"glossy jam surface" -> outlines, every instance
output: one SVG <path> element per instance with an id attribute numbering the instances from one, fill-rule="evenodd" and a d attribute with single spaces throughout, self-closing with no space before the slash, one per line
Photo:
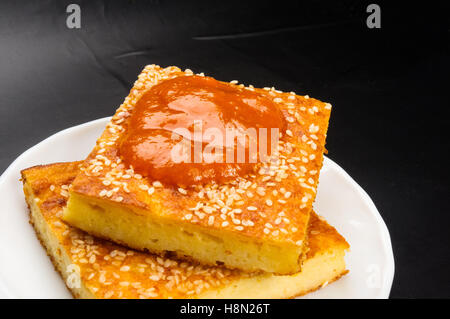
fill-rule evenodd
<path id="1" fill-rule="evenodd" d="M 241 132 L 252 129 L 266 128 L 269 132 L 274 129 L 284 130 L 285 124 L 283 115 L 276 104 L 262 93 L 255 92 L 208 77 L 196 76 L 181 76 L 161 82 L 148 90 L 137 103 L 128 121 L 126 132 L 120 142 L 119 151 L 125 163 L 132 166 L 136 172 L 155 180 L 174 185 L 188 186 L 194 184 L 204 184 L 212 182 L 223 182 L 251 172 L 256 164 L 249 160 L 248 153 L 244 163 L 237 162 L 236 142 L 225 138 L 228 132 Z M 185 150 L 190 149 L 190 154 L 181 161 L 174 156 L 174 148 L 179 150 L 180 142 L 184 140 Z M 247 151 L 252 143 L 258 144 L 259 139 L 248 138 L 244 144 Z M 234 160 L 231 162 L 221 155 L 234 150 Z M 207 160 L 205 154 L 214 154 L 224 160 Z M 208 145 L 218 146 L 222 153 L 217 152 L 217 147 L 212 153 Z"/>

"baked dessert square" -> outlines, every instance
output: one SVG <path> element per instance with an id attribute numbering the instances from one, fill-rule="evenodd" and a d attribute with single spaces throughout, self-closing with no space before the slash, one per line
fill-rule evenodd
<path id="1" fill-rule="evenodd" d="M 344 255 L 349 246 L 343 237 L 323 219 L 314 213 L 311 214 L 309 230 L 309 246 L 301 272 L 290 275 L 278 275 L 267 273 L 248 273 L 219 266 L 206 266 L 195 262 L 181 261 L 129 249 L 106 240 L 96 238 L 62 221 L 62 212 L 67 200 L 67 188 L 75 177 L 82 162 L 61 163 L 32 167 L 21 172 L 26 202 L 30 209 L 30 220 L 40 241 L 75 298 L 220 298 L 289 298 L 302 295 L 327 285 L 347 273 L 345 266 Z"/>
<path id="2" fill-rule="evenodd" d="M 207 265 L 223 265 L 251 272 L 262 271 L 280 274 L 291 274 L 300 271 L 304 251 L 307 246 L 307 230 L 322 163 L 326 135 L 331 108 L 330 104 L 311 98 L 268 88 L 259 89 L 233 82 L 225 83 L 188 70 L 182 71 L 176 67 L 161 68 L 150 64 L 142 71 L 125 101 L 117 110 L 69 189 L 69 201 L 62 217 L 66 222 L 91 234 L 132 248 L 162 255 L 167 253 L 189 260 L 194 260 Z M 193 163 L 168 165 L 167 145 L 171 146 L 169 133 L 173 134 L 178 126 L 190 127 L 187 121 L 198 117 L 205 120 L 206 126 L 252 122 L 257 126 L 265 121 L 267 127 L 280 129 L 276 157 L 269 154 L 270 160 L 250 165 L 230 164 L 211 166 Z M 221 99 L 225 106 L 215 117 L 216 109 L 211 109 L 210 90 L 215 90 L 213 98 Z M 247 103 L 247 113 L 232 112 L 234 106 L 227 99 L 243 97 L 235 103 Z M 195 108 L 185 102 L 187 97 L 196 100 Z M 188 91 L 173 101 L 173 92 Z M 233 118 L 224 124 L 223 118 Z M 142 135 L 134 134 L 138 127 Z M 210 176 L 221 177 L 215 180 Z"/>

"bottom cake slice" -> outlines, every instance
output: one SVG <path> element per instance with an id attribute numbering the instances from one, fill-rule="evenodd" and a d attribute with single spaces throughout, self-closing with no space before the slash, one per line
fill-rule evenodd
<path id="1" fill-rule="evenodd" d="M 73 295 L 78 298 L 289 298 L 302 295 L 315 290 L 339 278 L 346 273 L 344 255 L 349 246 L 343 237 L 330 225 L 313 212 L 309 228 L 309 248 L 301 272 L 293 275 L 277 275 L 266 273 L 248 273 L 216 266 L 205 266 L 197 263 L 181 261 L 168 257 L 163 257 L 131 250 L 105 240 L 94 238 L 86 233 L 66 224 L 61 220 L 62 210 L 66 204 L 68 194 L 67 189 L 77 173 L 81 162 L 59 163 L 29 168 L 22 171 L 22 177 L 25 195 L 31 214 L 30 219 L 42 244 Z"/>

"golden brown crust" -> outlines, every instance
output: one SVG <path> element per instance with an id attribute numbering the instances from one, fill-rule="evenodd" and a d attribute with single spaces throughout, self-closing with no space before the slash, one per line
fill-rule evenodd
<path id="1" fill-rule="evenodd" d="M 317 253 L 325 251 L 334 247 L 341 247 L 345 250 L 349 249 L 350 247 L 346 240 L 338 233 L 334 227 L 330 225 L 320 216 L 314 213 L 311 216 L 309 228 L 310 230 L 308 234 L 309 241 L 308 244 L 307 258 L 313 258 Z"/>

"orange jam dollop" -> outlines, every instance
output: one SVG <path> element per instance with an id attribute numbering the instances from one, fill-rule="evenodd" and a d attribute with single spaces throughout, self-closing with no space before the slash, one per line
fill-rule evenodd
<path id="1" fill-rule="evenodd" d="M 250 128 L 258 130 L 265 127 L 269 135 L 272 128 L 283 132 L 285 125 L 284 116 L 276 104 L 262 92 L 253 91 L 228 83 L 218 81 L 210 77 L 194 76 L 182 76 L 166 80 L 150 88 L 138 101 L 128 120 L 125 133 L 120 141 L 119 152 L 125 163 L 132 166 L 136 172 L 151 179 L 174 185 L 188 186 L 194 184 L 222 183 L 254 171 L 255 161 L 251 162 L 248 153 L 244 162 L 238 162 L 235 140 L 232 144 L 225 138 L 228 130 L 242 132 Z M 206 156 L 199 158 L 199 152 L 206 151 L 208 144 L 222 147 L 223 162 L 206 160 Z M 186 144 L 185 151 L 190 149 L 191 153 L 182 160 L 173 157 L 175 147 L 179 148 L 181 140 Z M 247 138 L 244 144 L 247 152 L 252 143 L 258 143 L 260 139 Z M 224 155 L 230 151 L 234 151 L 234 159 L 231 163 Z M 210 153 L 220 158 L 220 152 L 214 151 Z M 268 144 L 268 155 L 272 149 Z M 207 132 L 215 132 L 215 134 L 202 134 Z"/>

